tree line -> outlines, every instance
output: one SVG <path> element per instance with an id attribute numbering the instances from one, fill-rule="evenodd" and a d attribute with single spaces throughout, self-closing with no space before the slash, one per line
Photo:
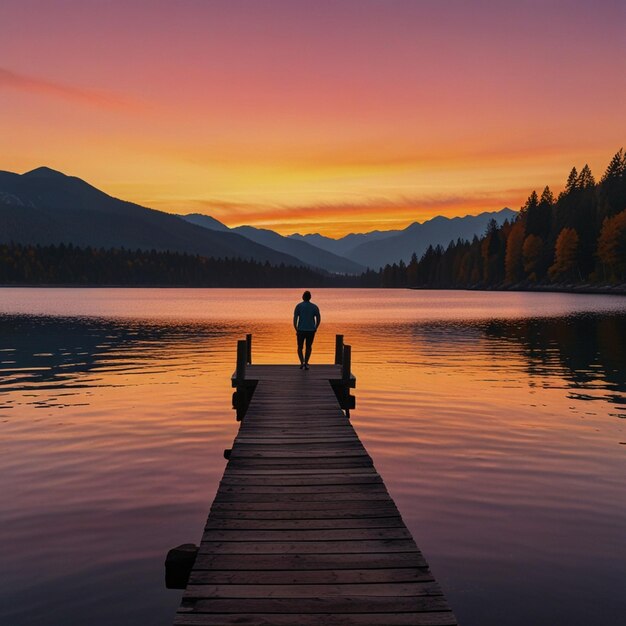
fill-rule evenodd
<path id="1" fill-rule="evenodd" d="M 572 168 L 563 191 L 556 198 L 547 185 L 539 195 L 535 190 L 531 193 L 515 220 L 505 222 L 500 226 L 492 219 L 482 237 L 475 236 L 472 241 L 462 240 L 453 241 L 447 246 L 430 246 L 419 260 L 415 253 L 408 264 L 401 261 L 375 271 L 369 270 L 363 274 L 360 281 L 363 286 L 380 287 L 477 288 L 502 288 L 562 285 L 578 285 L 586 283 L 626 283 L 626 155 L 621 148 L 611 160 L 600 181 L 596 181 L 588 165 L 579 170 Z"/>
<path id="2" fill-rule="evenodd" d="M 266 263 L 238 258 L 208 258 L 197 255 L 166 251 L 113 248 L 109 249 L 77 246 L 70 244 L 49 245 L 9 244 L 0 244 L 0 284 L 53 285 L 185 286 L 190 287 L 253 287 L 340 286 L 354 283 L 354 279 L 335 276 L 303 266 L 293 266 L 282 264 L 276 267 Z"/>

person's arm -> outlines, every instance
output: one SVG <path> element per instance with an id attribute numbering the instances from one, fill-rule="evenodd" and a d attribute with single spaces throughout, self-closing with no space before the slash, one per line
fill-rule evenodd
<path id="1" fill-rule="evenodd" d="M 295 330 L 297 331 L 298 328 L 297 323 L 298 325 L 299 312 L 298 305 L 297 305 L 294 310 L 293 325 Z"/>
<path id="2" fill-rule="evenodd" d="M 318 329 L 321 322 L 321 314 L 319 308 L 316 308 L 315 318 L 316 324 L 315 328 L 316 330 Z"/>

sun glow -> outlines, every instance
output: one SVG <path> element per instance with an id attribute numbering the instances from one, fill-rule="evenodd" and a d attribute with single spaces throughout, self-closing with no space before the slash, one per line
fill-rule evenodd
<path id="1" fill-rule="evenodd" d="M 78 176 L 116 196 L 168 212 L 207 212 L 230 226 L 249 224 L 288 232 L 320 232 L 331 236 L 377 228 L 397 228 L 441 214 L 453 216 L 519 206 L 531 190 L 548 184 L 558 190 L 571 167 L 588 162 L 598 177 L 626 134 L 622 105 L 626 94 L 619 34 L 620 8 L 607 2 L 588 7 L 543 7 L 540 22 L 533 7 L 507 2 L 487 7 L 395 2 L 391 11 L 384 3 L 352 1 L 317 6 L 299 2 L 240 7 L 227 2 L 155 6 L 151 3 L 73 6 L 71 13 L 43 4 L 34 16 L 31 5 L 8 0 L 0 9 L 0 21 L 21 24 L 3 35 L 0 75 L 0 131 L 4 146 L 0 168 L 20 172 L 44 165 Z"/>

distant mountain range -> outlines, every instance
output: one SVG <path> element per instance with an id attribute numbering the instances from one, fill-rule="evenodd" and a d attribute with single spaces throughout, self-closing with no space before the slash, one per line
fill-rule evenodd
<path id="1" fill-rule="evenodd" d="M 352 254 L 353 250 L 363 243 L 393 236 L 402 232 L 398 230 L 380 231 L 377 230 L 358 234 L 352 233 L 338 239 L 330 238 L 317 233 L 303 235 L 296 233 L 288 236 L 291 238 L 305 241 L 320 248 L 339 255 L 348 257 Z"/>
<path id="2" fill-rule="evenodd" d="M 375 231 L 359 234 L 350 234 L 336 240 L 319 234 L 293 234 L 286 237 L 269 230 L 259 229 L 249 226 L 236 227 L 230 232 L 237 232 L 252 240 L 272 248 L 295 256 L 318 267 L 325 267 L 331 272 L 350 273 L 361 271 L 367 267 L 374 269 L 402 260 L 408 263 L 413 253 L 420 257 L 430 245 L 438 245 L 447 246 L 452 240 L 463 239 L 471 240 L 476 235 L 480 236 L 484 233 L 490 220 L 493 219 L 500 225 L 516 216 L 516 212 L 508 208 L 504 208 L 499 211 L 451 218 L 439 216 L 422 223 L 415 222 L 403 230 Z M 228 229 L 225 225 L 211 217 L 198 214 L 180 216 L 194 223 L 221 230 Z M 331 256 L 321 257 L 319 251 L 324 251 Z M 295 247 L 293 243 L 306 244 L 306 248 L 301 245 Z M 346 261 L 352 262 L 347 266 Z"/>
<path id="3" fill-rule="evenodd" d="M 377 231 L 359 234 L 351 234 L 336 240 L 317 234 L 284 236 L 270 230 L 242 226 L 231 229 L 213 217 L 201 214 L 176 215 L 151 209 L 112 197 L 76 177 L 69 176 L 45 167 L 21 174 L 0 171 L 0 242 L 39 244 L 71 243 L 80 246 L 167 250 L 225 258 L 246 258 L 273 264 L 304 265 L 334 273 L 359 274 L 367 267 L 375 269 L 402 259 L 407 263 L 414 251 L 420 257 L 430 244 L 446 246 L 451 240 L 472 238 L 483 233 L 492 217 L 499 225 L 517 214 L 508 208 L 475 216 L 448 218 L 440 216 L 420 224 L 415 222 L 403 230 Z"/>
<path id="4" fill-rule="evenodd" d="M 471 240 L 474 236 L 483 234 L 490 220 L 495 219 L 499 226 L 507 219 L 511 220 L 516 216 L 516 212 L 508 208 L 504 208 L 496 212 L 485 212 L 475 216 L 470 216 L 450 218 L 439 216 L 422 223 L 415 222 L 403 230 L 377 231 L 361 234 L 350 234 L 336 240 L 317 234 L 300 235 L 296 233 L 289 237 L 307 242 L 340 255 L 373 269 L 377 269 L 387 264 L 402 260 L 408 263 L 414 252 L 420 258 L 429 245 L 438 245 L 447 246 L 451 240 L 464 239 Z"/>
<path id="5" fill-rule="evenodd" d="M 415 222 L 405 229 L 390 236 L 378 237 L 371 239 L 365 239 L 350 251 L 347 256 L 354 261 L 366 264 L 371 268 L 376 269 L 390 262 L 397 261 L 401 259 L 408 263 L 413 253 L 416 253 L 419 259 L 429 246 L 441 245 L 445 247 L 449 244 L 451 240 L 464 239 L 470 240 L 476 235 L 480 235 L 484 233 L 490 220 L 493 219 L 500 225 L 516 216 L 516 212 L 508 208 L 504 208 L 496 212 L 485 212 L 475 216 L 471 215 L 451 218 L 439 216 L 422 223 Z"/>
<path id="6" fill-rule="evenodd" d="M 200 214 L 188 214 L 181 217 L 189 222 L 222 232 L 228 231 L 237 233 L 256 243 L 295 257 L 304 263 L 313 267 L 321 268 L 333 273 L 352 274 L 360 274 L 365 270 L 365 266 L 302 240 L 294 239 L 283 236 L 271 230 L 257 228 L 249 226 L 242 226 L 231 229 L 212 217 Z"/>

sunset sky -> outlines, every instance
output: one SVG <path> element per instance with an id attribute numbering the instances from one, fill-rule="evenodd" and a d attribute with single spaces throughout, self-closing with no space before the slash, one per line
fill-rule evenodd
<path id="1" fill-rule="evenodd" d="M 43 164 L 80 177 L 113 195 L 170 212 L 211 214 L 231 226 L 250 224 L 283 232 L 319 232 L 334 236 L 351 232 L 402 227 L 441 214 L 451 216 L 520 206 L 533 188 L 561 189 L 570 168 L 588 162 L 598 179 L 613 154 L 626 142 L 626 3 L 622 0 L 575 1 L 337 0 L 116 1 L 2 0 L 0 7 L 0 169 L 23 172 Z"/>

